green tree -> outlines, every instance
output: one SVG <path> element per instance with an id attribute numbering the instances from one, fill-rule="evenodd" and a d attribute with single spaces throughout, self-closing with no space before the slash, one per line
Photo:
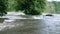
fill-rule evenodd
<path id="1" fill-rule="evenodd" d="M 0 0 L 0 16 L 2 16 L 8 13 L 4 10 L 6 10 L 6 6 L 5 3 L 6 5 L 6 0 Z"/>
<path id="2" fill-rule="evenodd" d="M 42 13 L 44 11 L 46 3 L 46 0 L 17 0 L 18 6 L 17 4 L 16 10 L 24 10 L 25 15 L 26 14 L 33 15 L 38 15 Z"/>
<path id="3" fill-rule="evenodd" d="M 5 10 L 10 11 L 14 11 L 16 6 L 17 6 L 17 2 L 14 0 L 7 0 L 7 5 L 6 3 L 7 9 Z"/>

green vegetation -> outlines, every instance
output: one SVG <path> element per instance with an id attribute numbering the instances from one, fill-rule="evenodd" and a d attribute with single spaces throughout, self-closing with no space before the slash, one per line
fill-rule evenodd
<path id="1" fill-rule="evenodd" d="M 0 0 L 0 16 L 2 16 L 8 13 L 5 11 L 6 9 L 6 0 Z"/>
<path id="2" fill-rule="evenodd" d="M 5 5 L 7 5 L 7 9 L 5 10 L 9 11 L 13 11 L 17 8 L 14 8 L 17 6 L 17 2 L 14 0 L 7 0 L 7 4 Z"/>
<path id="3" fill-rule="evenodd" d="M 0 0 L 0 16 L 2 16 L 8 13 L 5 11 L 15 11 L 13 10 L 20 11 L 21 10 L 22 11 L 26 14 L 31 15 L 38 15 L 42 13 L 44 11 L 46 3 L 46 0 Z"/>
<path id="4" fill-rule="evenodd" d="M 46 0 L 17 0 L 18 4 L 16 10 L 24 10 L 25 15 L 26 14 L 33 15 L 38 15 L 42 13 L 44 11 L 46 3 Z"/>
<path id="5" fill-rule="evenodd" d="M 46 2 L 46 0 L 0 0 L 0 16 L 2 16 L 8 13 L 5 11 L 21 11 L 26 14 L 29 15 L 38 15 L 42 13 L 42 12 L 49 13 L 59 13 L 60 15 L 60 2 L 55 1 L 51 2 Z"/>
<path id="6" fill-rule="evenodd" d="M 60 14 L 60 2 L 54 1 L 52 2 L 47 2 L 46 9 L 44 12 L 47 13 L 56 13 Z"/>
<path id="7" fill-rule="evenodd" d="M 53 13 L 55 10 L 54 4 L 51 2 L 46 2 L 46 11 L 45 9 L 44 13 Z"/>
<path id="8" fill-rule="evenodd" d="M 51 2 L 54 4 L 55 8 L 55 12 L 60 14 L 60 2 L 59 2 L 53 1 L 55 2 Z"/>

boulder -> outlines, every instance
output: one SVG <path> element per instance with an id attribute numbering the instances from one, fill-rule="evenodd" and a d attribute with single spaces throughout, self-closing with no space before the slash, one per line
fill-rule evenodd
<path id="1" fill-rule="evenodd" d="M 54 16 L 51 14 L 46 14 L 46 16 Z"/>
<path id="2" fill-rule="evenodd" d="M 7 18 L 0 18 L 0 23 L 3 23 L 5 19 L 9 19 Z"/>

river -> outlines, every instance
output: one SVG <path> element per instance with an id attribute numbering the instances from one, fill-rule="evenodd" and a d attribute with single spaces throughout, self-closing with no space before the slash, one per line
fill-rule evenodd
<path id="1" fill-rule="evenodd" d="M 6 20 L 2 23 L 0 23 L 0 34 L 60 34 L 60 14 L 53 14 L 53 16 L 48 16 L 42 15 L 38 16 L 40 15 L 36 16 L 26 16 L 22 15 L 24 16 L 20 15 L 9 15 L 2 17 L 4 18 L 5 17 L 10 18 Z"/>

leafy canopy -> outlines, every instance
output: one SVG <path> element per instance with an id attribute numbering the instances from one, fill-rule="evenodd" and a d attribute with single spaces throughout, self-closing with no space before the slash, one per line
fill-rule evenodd
<path id="1" fill-rule="evenodd" d="M 24 13 L 27 14 L 34 15 L 38 15 L 42 13 L 40 12 L 43 12 L 45 8 L 46 2 L 46 0 L 17 0 L 18 3 L 16 11 L 17 10 L 24 10 Z"/>

